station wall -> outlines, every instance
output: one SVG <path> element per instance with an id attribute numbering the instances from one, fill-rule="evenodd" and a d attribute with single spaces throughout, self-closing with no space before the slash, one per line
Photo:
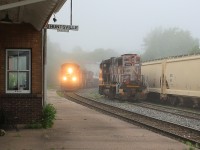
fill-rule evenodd
<path id="1" fill-rule="evenodd" d="M 30 121 L 35 121 L 40 119 L 42 114 L 43 96 L 43 83 L 42 79 L 43 73 L 43 59 L 42 36 L 42 31 L 37 31 L 33 26 L 29 24 L 24 23 L 22 24 L 0 24 L 0 109 L 2 109 L 6 112 L 13 115 L 18 118 L 16 123 L 22 124 L 32 122 Z M 5 73 L 8 72 L 7 65 L 8 61 L 6 59 L 7 55 L 6 51 L 7 49 L 16 50 L 14 49 L 21 50 L 26 49 L 30 50 L 30 57 L 31 55 L 30 64 L 30 88 L 28 93 L 24 93 L 23 91 L 7 93 L 7 81 L 8 75 Z"/>

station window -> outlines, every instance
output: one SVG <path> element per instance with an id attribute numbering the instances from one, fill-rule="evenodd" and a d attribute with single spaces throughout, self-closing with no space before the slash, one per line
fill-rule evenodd
<path id="1" fill-rule="evenodd" d="M 28 49 L 7 49 L 6 52 L 6 93 L 30 93 L 30 88 L 31 82 L 30 78 L 31 70 L 31 51 Z"/>

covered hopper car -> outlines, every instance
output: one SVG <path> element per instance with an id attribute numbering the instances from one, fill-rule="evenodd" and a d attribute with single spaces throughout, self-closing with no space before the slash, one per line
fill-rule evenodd
<path id="1" fill-rule="evenodd" d="M 131 100 L 137 100 L 145 98 L 145 92 L 146 88 L 143 83 L 141 75 L 141 69 L 140 58 L 141 57 L 136 54 L 123 54 L 125 55 L 121 55 L 121 57 L 113 57 L 109 59 L 105 60 L 102 61 L 100 65 L 99 86 L 99 94 L 107 96 L 112 99 L 113 98 L 117 98 Z"/>
<path id="2" fill-rule="evenodd" d="M 148 92 L 149 90 L 148 97 L 150 98 L 159 97 L 161 101 L 168 102 L 166 103 L 170 103 L 173 105 L 181 105 L 186 104 L 187 106 L 191 105 L 193 107 L 199 107 L 200 105 L 200 55 L 193 55 L 189 56 L 186 56 L 170 58 L 146 62 L 142 63 L 142 66 L 141 71 L 148 86 Z"/>

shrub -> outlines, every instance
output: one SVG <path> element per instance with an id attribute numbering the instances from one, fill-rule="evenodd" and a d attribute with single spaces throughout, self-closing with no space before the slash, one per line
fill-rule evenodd
<path id="1" fill-rule="evenodd" d="M 26 128 L 33 129 L 47 128 L 51 128 L 53 125 L 53 121 L 55 120 L 56 110 L 53 106 L 52 104 L 48 104 L 44 106 L 42 112 L 42 117 L 41 121 L 34 121 L 34 120 L 30 123 L 25 126 Z"/>
<path id="2" fill-rule="evenodd" d="M 42 115 L 42 119 L 41 123 L 43 128 L 51 128 L 53 125 L 53 121 L 55 120 L 56 110 L 53 106 L 52 104 L 47 104 L 43 109 Z"/>
<path id="3" fill-rule="evenodd" d="M 189 150 L 195 150 L 195 149 L 192 144 L 193 143 L 191 143 L 187 141 L 186 144 L 187 145 L 189 146 Z"/>
<path id="4" fill-rule="evenodd" d="M 26 125 L 25 128 L 32 129 L 38 129 L 42 128 L 42 124 L 39 122 L 32 121 L 32 122 Z"/>

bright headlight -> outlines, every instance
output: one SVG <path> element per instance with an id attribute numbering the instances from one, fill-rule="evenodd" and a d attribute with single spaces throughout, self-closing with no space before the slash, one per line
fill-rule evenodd
<path id="1" fill-rule="evenodd" d="M 76 81 L 78 79 L 76 77 L 72 77 L 72 81 Z"/>
<path id="2" fill-rule="evenodd" d="M 70 74 L 74 73 L 73 72 L 73 69 L 72 68 L 68 68 L 67 72 Z"/>

